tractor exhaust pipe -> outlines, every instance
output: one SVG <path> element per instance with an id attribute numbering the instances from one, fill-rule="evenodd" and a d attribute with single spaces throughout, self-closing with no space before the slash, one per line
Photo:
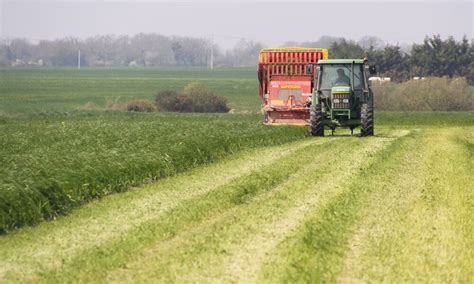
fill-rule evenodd
<path id="1" fill-rule="evenodd" d="M 351 81 L 351 89 L 354 94 L 354 78 L 355 80 L 354 73 L 354 66 L 355 62 L 353 61 L 351 65 L 351 71 L 352 73 L 351 78 L 352 76 Z"/>

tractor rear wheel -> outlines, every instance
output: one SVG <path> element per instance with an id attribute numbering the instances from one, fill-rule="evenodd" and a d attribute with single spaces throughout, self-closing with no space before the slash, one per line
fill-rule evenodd
<path id="1" fill-rule="evenodd" d="M 367 136 L 373 136 L 374 134 L 374 122 L 373 107 L 371 103 L 363 103 L 361 107 L 361 135 L 362 137 Z"/>
<path id="2" fill-rule="evenodd" d="M 318 136 L 323 137 L 324 135 L 323 115 L 320 104 L 315 104 L 317 105 L 311 105 L 310 112 L 310 132 L 312 136 Z"/>

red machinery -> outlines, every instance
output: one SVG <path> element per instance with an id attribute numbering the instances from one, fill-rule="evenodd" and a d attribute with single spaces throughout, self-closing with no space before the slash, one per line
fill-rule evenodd
<path id="1" fill-rule="evenodd" d="M 260 51 L 258 68 L 259 88 L 259 95 L 263 105 L 264 121 L 267 124 L 297 124 L 304 125 L 308 124 L 309 118 L 309 104 L 314 87 L 314 80 L 316 77 L 316 65 L 319 59 L 328 59 L 328 50 L 320 48 L 267 48 Z"/>

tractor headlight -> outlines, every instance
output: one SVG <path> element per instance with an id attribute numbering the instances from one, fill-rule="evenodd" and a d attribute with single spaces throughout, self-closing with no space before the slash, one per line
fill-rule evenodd
<path id="1" fill-rule="evenodd" d="M 339 99 L 335 99 L 332 101 L 336 104 L 340 103 L 340 100 Z"/>
<path id="2" fill-rule="evenodd" d="M 349 99 L 343 99 L 343 103 L 349 103 Z"/>

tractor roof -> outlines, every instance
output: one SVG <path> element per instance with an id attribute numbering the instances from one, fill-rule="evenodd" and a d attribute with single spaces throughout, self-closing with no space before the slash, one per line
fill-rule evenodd
<path id="1" fill-rule="evenodd" d="M 364 59 L 322 59 L 318 61 L 318 64 L 353 64 L 351 63 L 358 64 L 364 64 Z"/>

